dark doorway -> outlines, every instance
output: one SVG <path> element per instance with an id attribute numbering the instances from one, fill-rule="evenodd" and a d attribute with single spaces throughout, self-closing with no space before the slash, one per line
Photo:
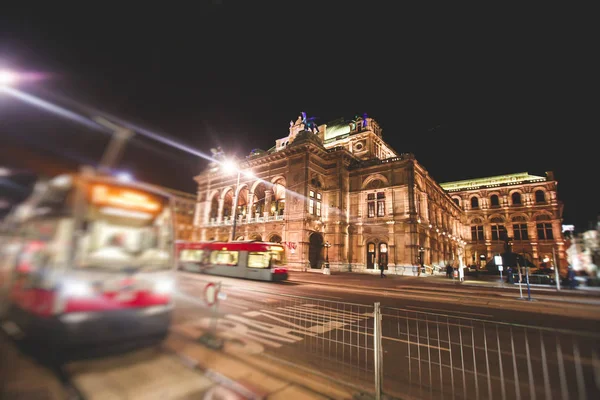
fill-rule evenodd
<path id="1" fill-rule="evenodd" d="M 320 262 L 322 259 L 323 243 L 323 239 L 322 235 L 317 233 L 313 233 L 310 237 L 309 242 L 309 260 L 311 268 L 320 268 Z"/>
<path id="2" fill-rule="evenodd" d="M 374 243 L 368 243 L 367 246 L 367 269 L 372 269 L 374 268 L 376 253 L 376 248 Z"/>

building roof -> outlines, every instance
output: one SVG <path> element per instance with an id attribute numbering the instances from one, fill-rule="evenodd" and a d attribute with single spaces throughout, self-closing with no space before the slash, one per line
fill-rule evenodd
<path id="1" fill-rule="evenodd" d="M 452 182 L 440 183 L 440 185 L 444 190 L 451 191 L 470 190 L 488 187 L 496 187 L 501 186 L 516 185 L 525 183 L 540 182 L 547 181 L 546 177 L 531 175 L 527 172 L 496 176 L 457 181 Z"/>
<path id="2" fill-rule="evenodd" d="M 339 118 L 326 124 L 325 123 L 326 127 L 324 140 L 332 139 L 341 136 L 349 134 L 351 132 L 350 121 L 348 121 L 343 118 Z"/>

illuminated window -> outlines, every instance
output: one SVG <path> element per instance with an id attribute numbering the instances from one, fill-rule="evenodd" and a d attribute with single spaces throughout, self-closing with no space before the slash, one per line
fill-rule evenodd
<path id="1" fill-rule="evenodd" d="M 367 196 L 368 204 L 367 202 L 368 210 L 368 217 L 371 218 L 375 217 L 375 194 L 373 193 L 369 193 Z"/>
<path id="2" fill-rule="evenodd" d="M 381 217 L 385 216 L 385 192 L 379 192 L 375 193 L 371 193 L 367 194 L 367 214 L 369 218 L 373 218 L 376 216 Z"/>
<path id="3" fill-rule="evenodd" d="M 269 263 L 271 256 L 268 252 L 250 252 L 248 256 L 248 268 L 257 268 L 262 269 L 269 268 Z"/>
<path id="4" fill-rule="evenodd" d="M 377 217 L 381 217 L 385 216 L 385 193 L 383 192 L 378 192 L 377 195 Z"/>
<path id="5" fill-rule="evenodd" d="M 185 249 L 180 252 L 180 261 L 185 262 L 199 262 L 202 260 L 203 250 L 199 250 Z"/>
<path id="6" fill-rule="evenodd" d="M 322 197 L 321 193 L 315 193 L 312 189 L 309 193 L 309 212 L 311 215 L 315 215 L 318 217 L 322 216 L 321 215 L 322 203 Z"/>
<path id="7" fill-rule="evenodd" d="M 221 250 L 223 251 L 212 251 L 210 258 L 210 263 L 216 265 L 235 266 L 238 264 L 238 260 L 239 252 L 233 251 Z"/>

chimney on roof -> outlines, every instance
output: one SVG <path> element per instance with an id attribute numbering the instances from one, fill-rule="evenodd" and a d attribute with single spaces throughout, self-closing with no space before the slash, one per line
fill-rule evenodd
<path id="1" fill-rule="evenodd" d="M 553 171 L 546 171 L 546 176 L 547 180 L 552 181 L 554 181 L 555 180 Z"/>

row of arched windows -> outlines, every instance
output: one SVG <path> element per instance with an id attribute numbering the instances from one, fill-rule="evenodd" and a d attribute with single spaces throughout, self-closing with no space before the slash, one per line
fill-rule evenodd
<path id="1" fill-rule="evenodd" d="M 534 191 L 534 200 L 536 204 L 544 204 L 547 202 L 546 197 L 546 192 L 542 189 Z M 523 204 L 522 194 L 519 192 L 513 192 L 511 195 L 511 204 L 517 206 Z M 501 207 L 499 195 L 495 194 L 492 194 L 489 198 L 490 203 L 490 207 Z M 470 197 L 470 204 L 471 208 L 480 208 L 480 198 L 476 196 Z M 456 204 L 460 207 L 460 199 L 456 197 L 452 198 Z"/>

